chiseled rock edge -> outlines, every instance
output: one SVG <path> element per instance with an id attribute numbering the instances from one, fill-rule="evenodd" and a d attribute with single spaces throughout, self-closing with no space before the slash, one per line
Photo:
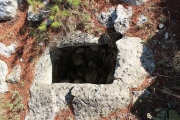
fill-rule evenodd
<path id="1" fill-rule="evenodd" d="M 75 31 L 77 32 L 73 32 L 69 34 L 65 37 L 62 38 L 62 40 L 58 40 L 59 44 L 58 42 L 56 47 L 59 48 L 67 47 L 76 46 L 80 46 L 91 45 L 95 45 L 99 44 L 97 45 L 103 44 L 107 44 L 107 41 L 100 39 L 98 38 L 100 37 L 94 37 L 96 36 L 86 33 L 84 33 L 80 31 Z"/>

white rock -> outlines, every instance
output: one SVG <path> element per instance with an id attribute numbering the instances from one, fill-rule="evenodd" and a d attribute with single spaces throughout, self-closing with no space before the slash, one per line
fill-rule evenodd
<path id="1" fill-rule="evenodd" d="M 49 53 L 49 49 L 46 49 L 44 53 L 39 59 L 39 60 L 36 65 L 35 68 L 36 72 L 35 73 L 34 81 L 35 81 L 45 84 L 52 84 L 52 67 L 51 58 Z"/>
<path id="2" fill-rule="evenodd" d="M 13 67 L 12 71 L 11 72 L 7 77 L 6 81 L 13 83 L 18 83 L 20 81 L 21 67 L 20 65 Z"/>
<path id="3" fill-rule="evenodd" d="M 122 5 L 118 5 L 118 7 L 116 9 L 117 18 L 114 22 L 114 27 L 117 33 L 118 32 L 122 34 L 123 34 L 128 30 L 130 26 L 129 27 L 132 15 L 132 7 L 128 7 L 128 9 L 124 8 Z"/>
<path id="4" fill-rule="evenodd" d="M 6 63 L 5 62 L 0 60 L 0 93 L 3 93 L 8 91 L 8 87 L 6 82 L 5 81 L 6 76 L 8 72 L 8 68 Z"/>
<path id="5" fill-rule="evenodd" d="M 17 46 L 16 45 L 12 43 L 8 46 L 4 45 L 6 44 L 0 43 L 0 54 L 6 57 L 10 57 L 12 53 L 14 53 L 15 50 Z"/>
<path id="6" fill-rule="evenodd" d="M 140 15 L 138 19 L 137 25 L 140 26 L 141 26 L 148 21 L 146 16 L 145 16 L 141 14 Z"/>
<path id="7" fill-rule="evenodd" d="M 118 32 L 122 34 L 124 34 L 129 28 L 130 20 L 131 22 L 132 12 L 133 12 L 131 7 L 128 7 L 128 9 L 124 8 L 123 6 L 119 4 L 116 9 L 114 7 L 110 7 L 108 12 L 103 12 L 98 15 L 96 15 L 98 20 L 100 20 L 98 21 L 106 27 L 109 28 L 115 28 L 116 32 Z"/>
<path id="8" fill-rule="evenodd" d="M 18 0 L 0 0 L 0 20 L 10 20 L 14 18 L 16 14 L 17 6 L 18 8 L 17 1 Z"/>
<path id="9" fill-rule="evenodd" d="M 135 37 L 125 37 L 116 42 L 116 43 L 118 51 L 117 57 L 116 66 L 114 77 L 117 78 L 119 78 L 126 83 L 131 86 L 136 88 L 137 87 L 141 85 L 144 78 L 150 74 L 155 70 L 155 63 L 153 54 L 150 48 L 145 45 L 144 46 L 141 42 L 143 41 L 139 38 Z"/>

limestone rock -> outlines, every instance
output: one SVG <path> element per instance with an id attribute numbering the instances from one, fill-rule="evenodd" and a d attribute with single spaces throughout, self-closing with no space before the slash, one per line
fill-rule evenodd
<path id="1" fill-rule="evenodd" d="M 3 93 L 8 91 L 8 87 L 6 82 L 5 81 L 6 76 L 8 72 L 8 68 L 6 63 L 5 62 L 0 60 L 0 93 Z"/>
<path id="2" fill-rule="evenodd" d="M 0 43 L 0 54 L 6 57 L 10 57 L 12 53 L 14 53 L 15 50 L 17 46 L 16 45 L 12 43 L 11 45 L 7 46 L 2 43 Z"/>
<path id="3" fill-rule="evenodd" d="M 45 84 L 51 84 L 52 82 L 52 66 L 51 59 L 49 51 L 49 49 L 46 49 L 44 53 L 39 59 L 39 60 L 36 65 L 35 68 L 36 73 L 35 71 L 34 81 L 35 81 Z"/>
<path id="4" fill-rule="evenodd" d="M 126 83 L 130 86 L 135 87 L 137 87 L 141 85 L 144 78 L 150 74 L 152 74 L 155 69 L 155 64 L 154 57 L 153 53 L 149 47 L 144 44 L 140 43 L 143 41 L 139 38 L 135 37 L 125 37 L 116 42 L 118 52 L 116 64 L 116 68 L 114 76 L 116 78 L 120 78 Z"/>
<path id="5" fill-rule="evenodd" d="M 14 18 L 16 14 L 16 10 L 18 6 L 17 4 L 17 0 L 0 0 L 0 20 L 10 20 Z"/>
<path id="6" fill-rule="evenodd" d="M 29 6 L 28 13 L 28 18 L 27 16 L 28 21 L 34 21 L 32 22 L 39 21 L 40 21 L 46 18 L 48 15 L 50 11 L 51 10 L 46 10 L 47 5 L 48 7 L 49 1 L 50 0 L 43 0 L 41 4 L 43 5 L 39 5 L 39 9 L 38 7 L 34 8 L 34 6 Z"/>
<path id="7" fill-rule="evenodd" d="M 127 9 L 123 7 L 123 6 L 119 4 L 116 9 L 113 7 L 109 8 L 109 11 L 107 12 L 103 12 L 98 15 L 97 16 L 98 19 L 100 23 L 104 25 L 105 27 L 110 28 L 115 28 L 116 32 L 118 32 L 122 34 L 124 34 L 129 28 L 130 21 L 132 16 L 132 8 L 130 7 Z"/>
<path id="8" fill-rule="evenodd" d="M 101 24 L 107 28 L 113 28 L 114 26 L 114 22 L 117 18 L 117 15 L 114 7 L 110 7 L 108 11 L 109 12 L 102 12 L 98 15 L 97 16 L 98 19 Z"/>
<path id="9" fill-rule="evenodd" d="M 59 83 L 58 84 L 46 85 L 36 82 L 34 82 L 30 90 L 31 93 L 31 97 L 28 104 L 29 106 L 29 114 L 26 116 L 25 120 L 41 120 L 39 119 L 53 120 L 57 113 L 62 110 L 67 109 L 69 105 L 73 107 L 73 109 L 72 109 L 75 114 L 75 118 L 78 120 L 82 120 L 86 119 L 87 120 L 99 118 L 103 115 L 107 115 L 111 113 L 113 111 L 115 111 L 121 108 L 126 107 L 129 105 L 130 101 L 129 90 L 126 84 L 125 84 L 120 81 L 114 80 L 113 84 L 105 85 L 81 84 Z"/>
<path id="10" fill-rule="evenodd" d="M 148 1 L 146 0 L 121 0 L 121 1 L 129 3 L 134 5 L 139 6 Z"/>
<path id="11" fill-rule="evenodd" d="M 12 71 L 11 72 L 7 77 L 6 81 L 13 83 L 18 83 L 20 81 L 21 67 L 20 65 L 13 67 Z"/>
<path id="12" fill-rule="evenodd" d="M 98 39 L 100 38 L 93 36 L 95 35 L 87 34 L 89 33 L 84 33 L 80 31 L 76 31 L 76 32 L 71 33 L 67 35 L 68 36 L 62 38 L 57 45 L 58 48 L 60 48 L 74 46 L 79 46 L 88 45 L 97 44 L 99 43 Z"/>
<path id="13" fill-rule="evenodd" d="M 130 25 L 129 26 L 132 15 L 132 8 L 130 7 L 127 8 L 129 9 L 124 8 L 122 5 L 118 5 L 118 7 L 116 9 L 117 18 L 114 22 L 116 23 L 114 23 L 114 27 L 116 31 L 117 32 L 118 32 L 122 34 L 123 34 L 129 29 Z"/>

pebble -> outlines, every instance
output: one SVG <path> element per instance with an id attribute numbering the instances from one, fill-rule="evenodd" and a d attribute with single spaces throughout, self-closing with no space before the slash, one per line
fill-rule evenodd
<path id="1" fill-rule="evenodd" d="M 158 25 L 158 29 L 161 30 L 165 29 L 165 28 L 164 24 L 159 23 L 161 24 Z"/>

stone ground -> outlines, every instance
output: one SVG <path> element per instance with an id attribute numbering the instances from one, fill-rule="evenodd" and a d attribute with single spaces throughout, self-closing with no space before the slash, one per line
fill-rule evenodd
<path id="1" fill-rule="evenodd" d="M 126 33 L 127 36 L 138 37 L 142 38 L 149 46 L 153 51 L 155 55 L 156 62 L 158 62 L 156 71 L 151 75 L 155 78 L 150 78 L 145 81 L 139 88 L 133 89 L 139 91 L 147 88 L 151 93 L 148 98 L 143 99 L 139 98 L 135 105 L 129 105 L 129 107 L 118 111 L 107 116 L 102 116 L 102 120 L 118 119 L 122 116 L 122 119 L 143 119 L 143 120 L 147 119 L 147 112 L 149 118 L 154 115 L 154 118 L 160 118 L 161 115 L 164 115 L 165 110 L 169 107 L 174 107 L 180 111 L 180 105 L 179 90 L 180 82 L 179 73 L 174 68 L 173 64 L 169 64 L 173 59 L 175 55 L 174 50 L 178 51 L 180 44 L 178 40 L 180 38 L 179 29 L 180 22 L 179 7 L 180 2 L 175 0 L 169 0 L 165 1 L 159 0 L 152 0 L 138 7 L 132 5 L 132 7 L 135 14 L 132 19 L 131 26 L 129 30 Z M 31 85 L 33 81 L 35 64 L 42 53 L 45 46 L 38 45 L 35 38 L 28 34 L 31 30 L 31 26 L 26 19 L 27 3 L 23 1 L 23 4 L 20 4 L 16 17 L 12 20 L 7 22 L 4 21 L 0 23 L 0 41 L 7 46 L 11 45 L 11 43 L 15 43 L 17 46 L 14 53 L 8 57 L 0 54 L 0 59 L 6 63 L 8 67 L 8 74 L 10 74 L 14 66 L 19 65 L 21 66 L 21 71 L 20 82 L 15 84 L 7 83 L 10 91 L 1 96 L 7 101 L 12 99 L 13 91 L 18 91 L 22 99 L 22 103 L 24 104 L 25 108 L 20 111 L 12 112 L 9 107 L 2 111 L 7 116 L 19 115 L 22 120 L 28 113 L 28 108 L 27 103 L 29 99 L 29 90 Z M 111 6 L 117 6 L 118 2 L 115 0 L 110 0 L 109 3 L 102 1 L 97 1 L 96 7 L 99 8 L 99 11 L 103 11 L 107 9 Z M 169 32 L 169 41 L 163 41 L 164 34 L 157 34 L 157 27 L 159 23 L 163 23 L 166 27 L 165 32 Z M 61 112 L 56 116 L 55 120 L 64 120 L 73 115 L 72 111 L 69 109 Z M 140 27 L 136 26 L 136 23 L 140 14 L 143 14 L 148 17 L 148 21 L 145 25 Z M 103 28 L 99 23 L 95 19 L 95 23 Z M 170 40 L 172 38 L 174 33 L 176 35 L 174 39 Z M 176 49 L 171 49 L 174 47 Z M 124 4 L 126 6 L 128 5 Z"/>

